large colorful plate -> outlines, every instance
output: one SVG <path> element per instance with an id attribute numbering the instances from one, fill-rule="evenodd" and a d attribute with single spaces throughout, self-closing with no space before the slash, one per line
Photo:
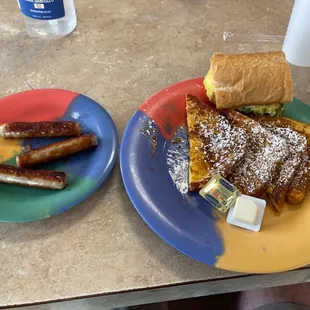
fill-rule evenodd
<path id="1" fill-rule="evenodd" d="M 310 262 L 310 244 L 308 236 L 310 236 L 310 199 L 309 195 L 301 206 L 286 206 L 282 215 L 275 214 L 271 207 L 267 207 L 261 231 L 257 233 L 250 232 L 226 223 L 226 217 L 218 214 L 196 193 L 187 193 L 188 161 L 187 155 L 188 149 L 185 106 L 185 94 L 192 94 L 207 102 L 201 78 L 181 82 L 159 92 L 146 101 L 132 117 L 124 134 L 121 147 L 121 168 L 123 180 L 129 196 L 135 207 L 145 221 L 160 237 L 183 253 L 202 262 L 221 268 L 234 271 L 256 273 L 265 273 L 282 271 L 297 268 Z M 295 98 L 292 104 L 286 105 L 285 115 L 295 119 L 310 123 L 310 108 Z"/>
<path id="2" fill-rule="evenodd" d="M 87 133 L 93 133 L 98 137 L 99 143 L 97 147 L 70 157 L 41 167 L 42 168 L 67 172 L 68 185 L 65 189 L 58 191 L 36 189 L 4 184 L 0 184 L 0 221 L 21 222 L 39 220 L 61 213 L 81 202 L 94 192 L 109 174 L 115 162 L 118 146 L 118 137 L 115 125 L 112 119 L 103 107 L 89 98 L 74 92 L 63 90 L 44 89 L 46 90 L 32 90 L 19 93 L 0 99 L 0 124 L 13 121 L 73 120 L 80 122 Z M 0 138 L 0 162 L 15 165 L 15 156 L 20 153 L 27 144 L 31 144 L 35 148 L 54 142 L 57 139 L 41 139 L 7 140 Z"/>

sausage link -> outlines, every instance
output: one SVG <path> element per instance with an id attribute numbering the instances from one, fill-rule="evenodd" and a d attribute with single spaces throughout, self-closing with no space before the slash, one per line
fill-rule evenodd
<path id="1" fill-rule="evenodd" d="M 83 128 L 79 123 L 72 121 L 48 121 L 44 122 L 17 122 L 7 123 L 0 126 L 0 136 L 6 139 L 15 139 L 47 137 L 75 136 L 80 136 L 83 132 Z"/>
<path id="2" fill-rule="evenodd" d="M 63 189 L 66 185 L 66 174 L 63 172 L 44 170 L 35 170 L 20 168 L 13 166 L 4 164 L 0 164 L 0 182 L 3 183 L 12 184 L 30 187 L 58 190 Z"/>
<path id="3" fill-rule="evenodd" d="M 22 154 L 16 157 L 16 162 L 19 167 L 30 167 L 49 162 L 57 160 L 61 158 L 69 156 L 97 145 L 98 144 L 96 135 L 84 135 L 86 136 L 77 137 L 66 140 L 48 145 L 43 147 L 31 150 L 27 150 Z"/>

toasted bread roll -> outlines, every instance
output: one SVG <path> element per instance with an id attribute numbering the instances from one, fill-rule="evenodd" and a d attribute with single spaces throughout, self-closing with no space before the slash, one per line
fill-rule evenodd
<path id="1" fill-rule="evenodd" d="M 235 108 L 250 105 L 257 105 L 292 102 L 293 92 L 291 71 L 283 52 L 266 52 L 264 53 L 257 53 L 229 55 L 214 53 L 210 60 L 210 70 L 204 81 L 208 96 L 211 101 L 215 102 L 217 109 L 224 109 Z"/>

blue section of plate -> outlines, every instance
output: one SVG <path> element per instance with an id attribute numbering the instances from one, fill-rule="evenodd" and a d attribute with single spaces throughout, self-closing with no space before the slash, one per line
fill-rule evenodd
<path id="1" fill-rule="evenodd" d="M 96 135 L 98 139 L 98 147 L 93 150 L 83 152 L 81 155 L 87 164 L 85 168 L 80 170 L 79 175 L 88 177 L 96 181 L 96 187 L 94 191 L 98 188 L 107 177 L 111 171 L 115 163 L 118 153 L 118 133 L 114 122 L 110 115 L 103 107 L 93 100 L 83 95 L 80 95 L 73 100 L 62 119 L 69 120 L 74 120 L 82 124 L 85 133 L 91 133 Z M 68 169 L 75 170 L 74 166 L 78 165 L 80 158 L 73 156 L 68 163 Z"/>
<path id="2" fill-rule="evenodd" d="M 125 131 L 121 146 L 120 160 L 122 177 L 128 194 L 133 204 L 146 223 L 164 240 L 182 252 L 198 260 L 211 265 L 215 264 L 218 256 L 223 253 L 223 247 L 220 236 L 215 226 L 216 222 L 211 206 L 197 193 L 185 194 L 187 185 L 187 169 L 186 165 L 187 157 L 187 131 L 181 127 L 177 131 L 173 140 L 165 140 L 156 124 L 143 113 L 138 110 L 131 119 Z M 178 162 L 178 166 L 174 166 L 173 162 Z"/>
<path id="3" fill-rule="evenodd" d="M 64 116 L 57 120 L 76 121 L 82 125 L 85 134 L 95 134 L 98 139 L 98 146 L 89 150 L 84 151 L 59 161 L 41 166 L 40 168 L 51 169 L 58 169 L 72 175 L 89 177 L 100 185 L 109 174 L 116 160 L 118 148 L 118 136 L 116 127 L 111 117 L 103 107 L 91 99 L 83 95 L 78 95 L 70 104 Z M 68 139 L 69 138 L 38 138 L 34 139 L 24 139 L 23 146 L 30 144 L 33 149 L 41 147 L 60 141 Z"/>

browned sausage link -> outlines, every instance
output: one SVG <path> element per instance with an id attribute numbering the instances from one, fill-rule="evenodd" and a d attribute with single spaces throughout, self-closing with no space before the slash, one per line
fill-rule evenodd
<path id="1" fill-rule="evenodd" d="M 66 174 L 62 172 L 45 170 L 35 170 L 20 168 L 4 164 L 0 164 L 0 182 L 3 183 L 19 185 L 30 187 L 49 189 L 63 189 L 66 185 Z"/>
<path id="2" fill-rule="evenodd" d="M 81 151 L 92 147 L 98 144 L 96 135 L 86 135 L 84 136 L 78 137 L 51 144 L 40 148 L 31 150 L 24 153 L 16 157 L 16 162 L 19 167 L 29 167 L 49 162 L 54 161 L 58 159 L 72 155 Z"/>
<path id="3" fill-rule="evenodd" d="M 28 138 L 49 137 L 72 136 L 78 136 L 82 134 L 83 130 L 82 126 L 78 123 L 73 121 L 47 121 L 45 122 L 17 122 L 7 123 L 0 126 L 0 136 L 1 136 L 7 139 L 22 138 Z"/>

